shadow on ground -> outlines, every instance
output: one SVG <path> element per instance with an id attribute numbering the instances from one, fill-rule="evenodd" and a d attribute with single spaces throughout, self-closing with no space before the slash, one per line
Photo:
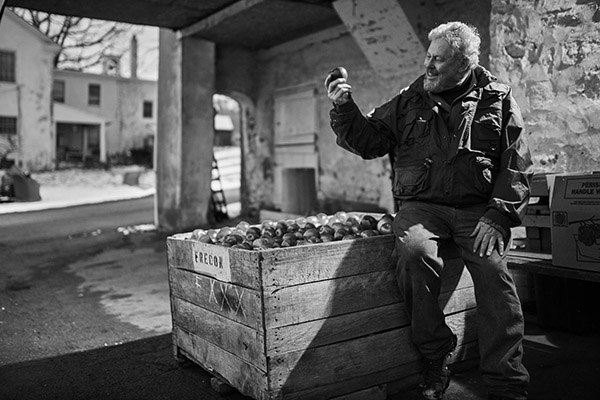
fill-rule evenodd
<path id="1" fill-rule="evenodd" d="M 137 399 L 176 399 L 180 400 L 193 399 L 218 399 L 222 398 L 210 386 L 210 374 L 193 363 L 179 363 L 174 360 L 171 335 L 167 334 L 130 342 L 125 344 L 8 365 L 0 367 L 0 398 L 4 400 L 55 399 L 118 399 L 122 400 Z M 238 393 L 227 394 L 227 399 L 234 400 L 248 399 Z"/>

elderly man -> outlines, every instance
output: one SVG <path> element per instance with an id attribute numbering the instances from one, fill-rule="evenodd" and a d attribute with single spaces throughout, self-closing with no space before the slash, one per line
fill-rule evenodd
<path id="1" fill-rule="evenodd" d="M 491 399 L 525 399 L 529 375 L 522 363 L 522 343 L 524 323 L 520 302 L 505 260 L 511 227 L 518 226 L 528 201 L 532 167 L 520 110 L 507 85 L 498 82 L 490 72 L 478 65 L 480 40 L 476 28 L 460 22 L 450 22 L 433 29 L 428 36 L 430 43 L 424 63 L 425 73 L 391 100 L 364 116 L 352 99 L 347 77 L 328 76 L 326 80 L 328 95 L 335 107 L 330 111 L 331 125 L 340 146 L 366 159 L 393 155 L 393 195 L 400 205 L 394 221 L 398 259 L 397 278 L 412 325 L 412 338 L 425 360 L 422 394 L 427 399 L 442 399 L 450 380 L 447 362 L 456 345 L 456 337 L 446 323 L 437 299 L 440 289 L 440 276 L 444 263 L 439 252 L 441 246 L 452 245 L 458 250 L 474 282 L 477 305 L 481 373 Z"/>

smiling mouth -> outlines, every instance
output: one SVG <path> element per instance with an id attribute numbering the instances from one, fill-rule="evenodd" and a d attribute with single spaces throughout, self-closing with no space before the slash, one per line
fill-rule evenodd
<path id="1" fill-rule="evenodd" d="M 430 71 L 426 71 L 426 75 L 425 73 L 426 78 L 431 79 L 433 79 L 437 77 L 438 75 L 437 73 Z"/>

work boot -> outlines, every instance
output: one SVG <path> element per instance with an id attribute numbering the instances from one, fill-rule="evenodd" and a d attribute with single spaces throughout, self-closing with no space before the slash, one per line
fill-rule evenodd
<path id="1" fill-rule="evenodd" d="M 424 371 L 423 372 L 423 381 L 420 386 L 421 386 L 423 397 L 428 400 L 441 400 L 450 383 L 450 371 L 447 367 L 448 362 L 452 355 L 457 345 L 457 339 L 456 335 L 453 335 L 450 349 L 443 357 L 436 359 L 425 359 Z"/>

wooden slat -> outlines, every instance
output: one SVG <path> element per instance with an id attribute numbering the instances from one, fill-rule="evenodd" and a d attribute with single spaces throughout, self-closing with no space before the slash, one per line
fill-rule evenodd
<path id="1" fill-rule="evenodd" d="M 325 399 L 333 396 L 355 392 L 357 390 L 374 385 L 386 384 L 387 387 L 388 397 L 392 394 L 404 389 L 415 386 L 421 381 L 422 377 L 421 373 L 422 365 L 421 360 L 417 360 L 406 364 L 398 365 L 388 369 L 374 372 L 366 371 L 366 374 L 347 380 L 330 382 L 324 386 L 313 387 L 303 390 L 292 392 L 281 390 L 274 391 L 274 398 L 281 395 L 286 400 Z M 476 360 L 478 357 L 478 342 L 474 341 L 459 345 L 452 358 L 450 363 L 462 362 L 466 360 Z"/>
<path id="2" fill-rule="evenodd" d="M 551 266 L 552 258 L 552 254 L 520 251 L 513 250 L 508 253 L 508 261 L 512 263 L 527 263 L 534 262 L 549 263 Z"/>
<path id="3" fill-rule="evenodd" d="M 361 311 L 298 324 L 279 327 L 267 330 L 267 354 L 272 355 L 277 355 L 308 348 L 321 346 L 371 334 L 408 325 L 409 321 L 407 317 L 402 302 L 392 304 Z"/>
<path id="4" fill-rule="evenodd" d="M 215 279 L 188 271 L 170 267 L 169 274 L 171 295 L 185 300 L 218 314 L 257 330 L 262 329 L 262 305 L 259 291 L 219 281 Z"/>
<path id="5" fill-rule="evenodd" d="M 195 334 L 186 331 L 178 327 L 174 327 L 173 333 L 176 339 L 176 345 L 191 357 L 191 359 L 210 372 L 214 371 L 221 377 L 243 394 L 251 397 L 255 399 L 260 399 L 264 398 L 264 389 L 268 387 L 267 377 L 265 373 L 254 366 L 244 361 L 238 357 L 212 344 Z"/>
<path id="6" fill-rule="evenodd" d="M 172 297 L 174 325 L 187 331 L 192 332 L 214 345 L 237 356 L 260 369 L 266 372 L 266 360 L 264 350 L 264 334 L 245 325 L 240 324 L 203 308 L 176 297 Z"/>
<path id="7" fill-rule="evenodd" d="M 284 392 L 292 392 L 329 384 L 329 383 L 343 381 L 364 375 L 366 371 L 373 372 L 386 370 L 404 364 L 418 361 L 422 358 L 411 341 L 410 327 L 403 327 L 329 345 L 304 349 L 298 351 L 270 357 L 269 375 L 271 384 L 274 389 L 282 388 Z M 448 317 L 449 324 L 455 327 L 458 338 L 461 345 L 465 343 L 465 332 L 470 332 L 472 328 L 464 323 L 472 323 L 473 318 L 467 318 L 459 313 Z"/>
<path id="8" fill-rule="evenodd" d="M 327 345 L 384 331 L 408 326 L 410 322 L 405 311 L 403 302 L 361 311 L 298 324 L 279 327 L 267 330 L 266 334 L 267 354 L 272 355 L 277 355 L 302 349 Z M 454 317 L 455 323 L 459 324 L 460 318 L 469 318 L 470 322 L 461 323 L 474 326 L 476 312 L 474 308 L 465 310 L 461 316 Z M 453 314 L 461 311 L 448 306 L 445 310 L 446 314 Z M 474 303 L 474 293 L 470 292 L 469 305 Z M 476 335 L 475 329 L 472 334 Z"/>
<path id="9" fill-rule="evenodd" d="M 380 271 L 373 273 L 313 282 L 309 284 L 275 288 L 266 288 L 264 295 L 264 306 L 265 322 L 267 329 L 358 311 L 400 302 L 398 290 L 392 271 Z"/>
<path id="10" fill-rule="evenodd" d="M 391 270 L 395 268 L 395 262 L 392 255 L 394 240 L 394 235 L 387 235 L 378 237 L 359 239 L 351 241 L 341 241 L 326 243 L 310 246 L 302 246 L 279 249 L 274 249 L 262 252 L 263 280 L 264 286 L 287 286 L 325 280 L 373 271 Z"/>
<path id="11" fill-rule="evenodd" d="M 273 287 L 265 288 L 264 296 L 264 308 L 265 324 L 268 329 L 364 310 L 401 302 L 395 271 L 389 270 L 364 274 L 311 282 L 306 284 L 283 287 Z M 472 286 L 472 279 L 466 270 L 453 270 L 462 274 L 451 275 L 442 281 L 442 292 L 440 296 L 440 301 L 443 308 L 448 302 L 450 308 L 459 311 L 473 306 L 468 298 L 469 294 L 460 289 Z"/>
<path id="12" fill-rule="evenodd" d="M 269 377 L 274 390 L 281 388 L 284 392 L 293 392 L 326 385 L 332 382 L 339 382 L 363 375 L 366 371 L 373 372 L 386 370 L 398 365 L 420 360 L 420 356 L 411 341 L 409 328 L 405 327 L 327 346 L 318 347 L 294 352 L 272 357 L 270 362 Z"/>
<path id="13" fill-rule="evenodd" d="M 260 287 L 259 262 L 260 252 L 239 250 L 228 248 L 229 256 L 229 267 L 231 270 L 231 282 L 241 286 L 257 289 Z M 167 238 L 167 248 L 168 264 L 170 268 L 177 268 L 194 271 L 193 252 L 193 241 L 172 237 Z"/>

